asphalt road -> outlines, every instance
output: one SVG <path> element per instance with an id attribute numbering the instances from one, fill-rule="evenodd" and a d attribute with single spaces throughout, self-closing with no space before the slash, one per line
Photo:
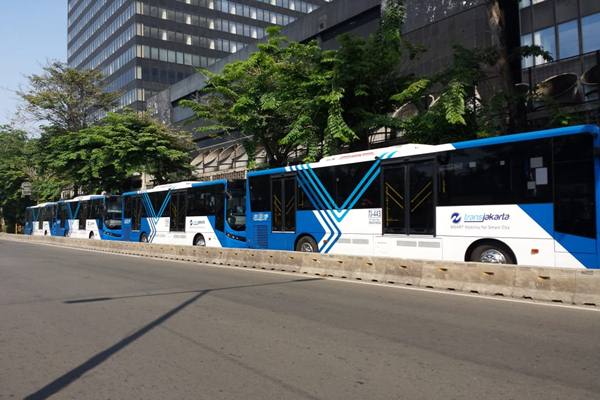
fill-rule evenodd
<path id="1" fill-rule="evenodd" d="M 97 253 L 34 244 L 0 241 L 0 398 L 129 399 L 363 399 L 600 399 L 600 312 L 382 286 L 317 279 L 309 276 L 207 266 Z"/>

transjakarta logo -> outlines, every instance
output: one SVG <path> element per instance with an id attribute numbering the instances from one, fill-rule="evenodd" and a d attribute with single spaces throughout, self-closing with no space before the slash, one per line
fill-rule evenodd
<path id="1" fill-rule="evenodd" d="M 457 224 L 461 222 L 461 217 L 459 213 L 454 213 L 451 215 L 451 219 L 454 224 Z"/>
<path id="2" fill-rule="evenodd" d="M 485 213 L 481 214 L 464 214 L 464 223 L 479 223 L 487 221 L 508 221 L 510 218 L 510 214 L 502 213 L 503 214 Z M 462 218 L 460 213 L 453 213 L 451 216 L 451 221 L 455 224 L 459 224 L 463 218 Z"/>

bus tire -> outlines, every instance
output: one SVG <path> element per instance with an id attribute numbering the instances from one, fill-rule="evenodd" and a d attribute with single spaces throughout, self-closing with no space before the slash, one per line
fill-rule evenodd
<path id="1" fill-rule="evenodd" d="M 148 238 L 146 234 L 147 233 L 142 232 L 140 235 L 140 237 L 139 241 L 142 243 L 148 243 Z"/>
<path id="2" fill-rule="evenodd" d="M 89 233 L 89 239 L 94 239 L 94 232 L 93 231 Z"/>
<path id="3" fill-rule="evenodd" d="M 46 229 L 44 232 L 44 236 L 47 236 L 48 232 Z"/>
<path id="4" fill-rule="evenodd" d="M 318 245 L 316 242 L 312 237 L 308 236 L 303 236 L 297 241 L 296 245 L 296 249 L 295 250 L 299 252 L 318 252 Z"/>
<path id="5" fill-rule="evenodd" d="M 517 264 L 513 253 L 509 247 L 500 242 L 494 241 L 487 242 L 481 243 L 475 246 L 470 253 L 469 261 L 484 263 L 505 264 Z"/>
<path id="6" fill-rule="evenodd" d="M 206 241 L 203 235 L 202 234 L 198 234 L 194 237 L 193 242 L 193 246 L 197 246 L 204 247 L 206 246 Z"/>

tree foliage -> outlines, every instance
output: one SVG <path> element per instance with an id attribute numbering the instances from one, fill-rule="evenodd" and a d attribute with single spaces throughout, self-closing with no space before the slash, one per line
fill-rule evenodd
<path id="1" fill-rule="evenodd" d="M 147 116 L 138 114 L 132 111 L 126 111 L 122 113 L 109 113 L 107 117 L 95 125 L 76 132 L 66 132 L 50 135 L 45 145 L 42 163 L 46 171 L 51 171 L 63 180 L 72 182 L 77 187 L 84 187 L 88 193 L 97 193 L 102 191 L 115 192 L 125 190 L 127 179 L 135 173 L 146 173 L 154 177 L 156 183 L 164 183 L 172 179 L 189 176 L 191 169 L 189 164 L 191 145 L 188 136 L 166 127 Z"/>
<path id="2" fill-rule="evenodd" d="M 182 105 L 191 108 L 195 113 L 198 120 L 215 122 L 201 127 L 201 131 L 222 135 L 238 132 L 247 137 L 245 144 L 252 165 L 257 147 L 262 147 L 266 152 L 269 164 L 274 166 L 287 164 L 295 151 L 302 148 L 305 152 L 305 160 L 312 161 L 333 150 L 336 143 L 347 143 L 354 139 L 354 133 L 348 126 L 343 117 L 341 103 L 345 93 L 333 85 L 335 53 L 321 50 L 316 41 L 304 44 L 289 41 L 281 35 L 279 28 L 268 28 L 268 41 L 258 45 L 258 50 L 246 60 L 228 64 L 221 73 L 215 74 L 205 70 L 200 71 L 207 77 L 206 87 L 201 91 L 201 101 L 182 101 Z"/>
<path id="3" fill-rule="evenodd" d="M 108 111 L 114 107 L 119 94 L 114 92 L 110 94 L 104 90 L 102 73 L 96 70 L 79 70 L 72 68 L 61 62 L 53 62 L 44 67 L 42 74 L 28 76 L 29 87 L 19 93 L 26 105 L 25 110 L 35 119 L 41 122 L 46 123 L 54 129 L 64 132 L 74 132 L 88 127 L 91 121 L 93 113 L 99 111 Z"/>
<path id="4" fill-rule="evenodd" d="M 367 148 L 370 135 L 382 127 L 399 128 L 398 120 L 392 117 L 396 104 L 389 98 L 403 91 L 415 81 L 415 77 L 402 71 L 403 62 L 413 59 L 423 50 L 419 47 L 413 45 L 404 39 L 401 32 L 406 12 L 403 0 L 387 0 L 385 5 L 380 25 L 376 33 L 366 38 L 350 35 L 343 35 L 338 38 L 340 47 L 336 54 L 335 85 L 343 90 L 345 95 L 342 101 L 343 117 L 359 139 L 352 144 L 353 151 Z"/>
<path id="5" fill-rule="evenodd" d="M 0 217 L 4 218 L 8 226 L 14 226 L 14 223 L 23 216 L 25 207 L 29 205 L 27 198 L 22 197 L 21 184 L 29 180 L 31 147 L 26 132 L 12 128 L 11 126 L 0 126 L 0 209 L 1 207 Z"/>
<path id="6" fill-rule="evenodd" d="M 491 63 L 495 55 L 489 50 L 471 50 L 455 45 L 453 62 L 447 69 L 434 76 L 417 80 L 401 92 L 390 98 L 399 106 L 406 105 L 413 105 L 416 112 L 412 115 L 405 116 L 400 122 L 401 130 L 408 141 L 420 143 L 436 144 L 451 141 L 474 138 L 478 132 L 478 116 L 481 111 L 482 103 L 477 91 L 478 84 L 486 77 L 484 65 Z"/>

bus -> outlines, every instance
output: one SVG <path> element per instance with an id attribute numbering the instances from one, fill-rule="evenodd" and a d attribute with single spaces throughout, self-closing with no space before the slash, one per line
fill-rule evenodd
<path id="1" fill-rule="evenodd" d="M 26 218 L 24 232 L 26 235 L 43 236 L 52 235 L 56 211 L 56 203 L 52 202 L 47 202 L 26 208 Z"/>
<path id="2" fill-rule="evenodd" d="M 369 256 L 373 255 L 430 260 L 469 261 L 551 267 L 599 268 L 598 204 L 600 188 L 596 183 L 600 177 L 600 128 L 592 124 L 438 145 L 411 144 L 327 157 L 315 163 L 249 172 L 247 188 L 247 247 L 252 248 Z"/>
<path id="3" fill-rule="evenodd" d="M 55 231 L 57 236 L 68 236 L 73 238 L 77 238 L 105 240 L 116 240 L 120 239 L 121 220 L 121 201 L 119 196 L 105 195 L 88 195 L 76 197 L 72 199 L 58 202 L 58 210 L 59 214 L 58 221 L 59 227 L 64 227 L 61 231 L 58 227 Z"/>
<path id="4" fill-rule="evenodd" d="M 206 182 L 182 182 L 158 186 L 149 190 L 124 193 L 122 197 L 123 203 L 123 217 L 121 233 L 123 240 L 139 242 L 217 247 L 228 247 L 243 248 L 246 244 L 245 230 L 246 216 L 245 212 L 246 192 L 244 180 L 217 180 Z"/>

